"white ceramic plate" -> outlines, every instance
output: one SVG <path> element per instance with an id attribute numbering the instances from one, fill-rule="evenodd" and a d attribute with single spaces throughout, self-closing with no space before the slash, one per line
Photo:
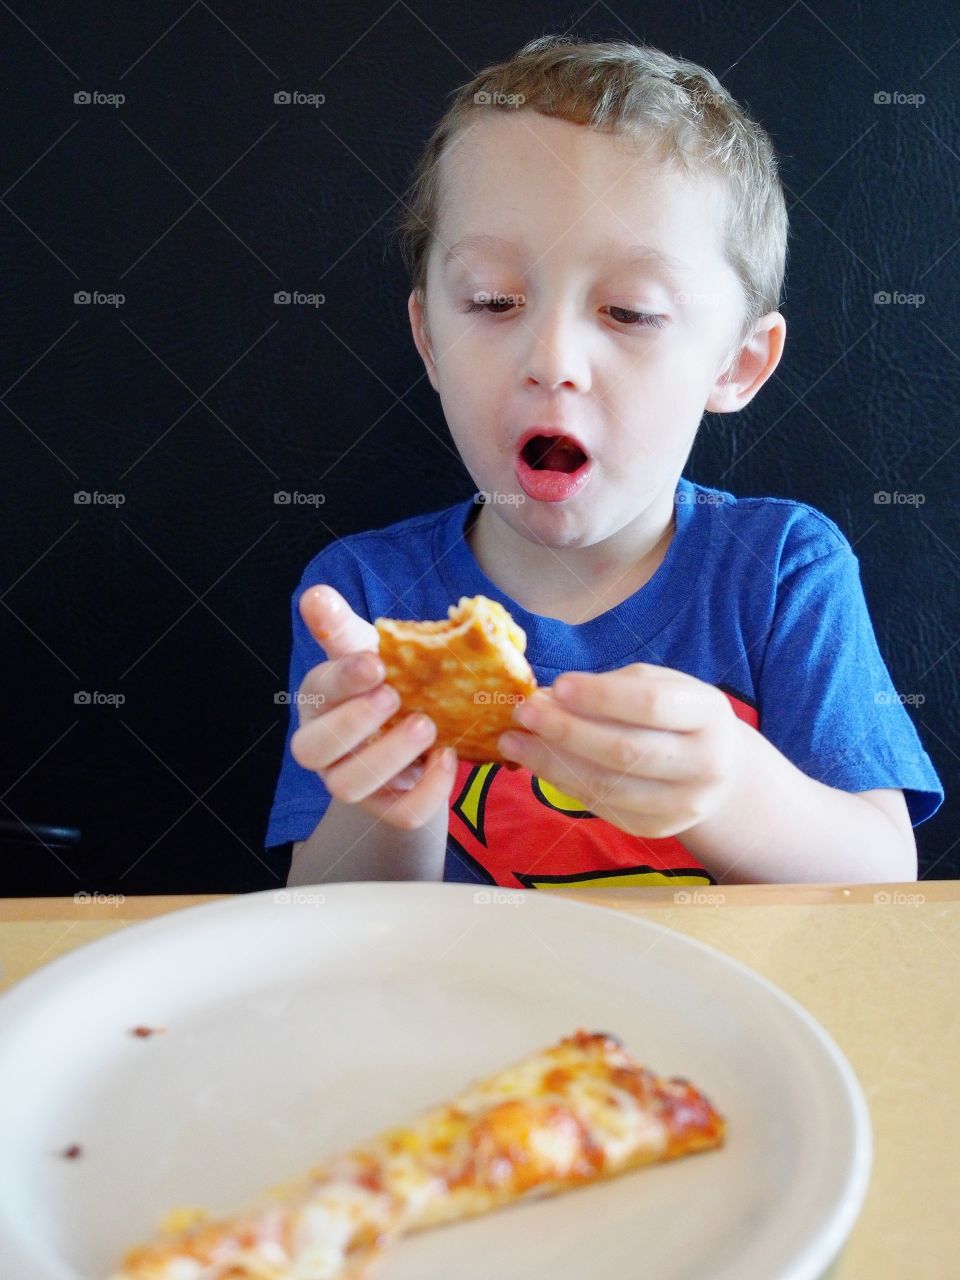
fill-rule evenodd
<path id="1" fill-rule="evenodd" d="M 317 1158 L 396 1122 L 579 1027 L 618 1034 L 632 1053 L 661 1074 L 689 1077 L 729 1120 L 726 1147 L 401 1242 L 382 1267 L 380 1280 L 814 1280 L 836 1257 L 861 1207 L 872 1157 L 868 1111 L 854 1074 L 833 1041 L 799 1005 L 757 974 L 711 949 L 648 921 L 543 895 L 445 884 L 341 884 L 247 895 L 161 917 L 85 946 L 28 977 L 0 1001 L 0 1275 L 18 1280 L 104 1280 L 124 1248 L 150 1235 L 159 1216 L 176 1204 L 202 1204 L 218 1212 L 236 1208 L 260 1190 L 306 1170 Z M 147 1039 L 130 1034 L 137 1025 L 166 1028 Z M 73 1143 L 84 1149 L 77 1160 L 59 1154 Z"/>

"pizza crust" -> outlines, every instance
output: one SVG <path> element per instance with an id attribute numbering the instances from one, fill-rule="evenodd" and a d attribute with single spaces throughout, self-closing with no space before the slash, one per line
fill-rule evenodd
<path id="1" fill-rule="evenodd" d="M 386 683 L 395 688 L 402 699 L 400 709 L 382 726 L 384 732 L 411 713 L 421 712 L 429 716 L 437 726 L 436 746 L 452 746 L 460 758 L 470 761 L 508 763 L 496 744 L 501 733 L 516 726 L 512 718 L 513 708 L 536 690 L 537 680 L 525 657 L 526 635 L 501 604 L 483 596 L 461 597 L 457 605 L 449 607 L 447 620 L 419 622 L 379 618 L 375 620 Z"/>

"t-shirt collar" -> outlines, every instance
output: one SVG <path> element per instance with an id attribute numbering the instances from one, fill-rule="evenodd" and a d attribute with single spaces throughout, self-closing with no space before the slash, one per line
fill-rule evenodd
<path id="1" fill-rule="evenodd" d="M 604 655 L 601 663 L 592 663 L 593 670 L 611 669 L 631 660 L 644 661 L 643 651 L 656 634 L 684 607 L 689 607 L 695 598 L 690 565 L 701 566 L 708 551 L 714 527 L 713 504 L 697 502 L 698 486 L 681 476 L 675 492 L 675 530 L 667 552 L 651 579 L 620 604 L 579 625 L 530 613 L 498 587 L 481 569 L 464 535 L 470 517 L 476 514 L 476 498 L 469 498 L 448 509 L 436 528 L 434 542 L 435 563 L 453 604 L 462 596 L 484 595 L 502 604 L 527 635 L 526 655 L 532 666 L 555 671 L 571 669 L 570 660 L 585 653 Z"/>

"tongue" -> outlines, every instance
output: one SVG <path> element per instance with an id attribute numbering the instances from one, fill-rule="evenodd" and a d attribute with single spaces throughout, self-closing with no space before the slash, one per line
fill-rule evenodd
<path id="1" fill-rule="evenodd" d="M 555 470 L 568 473 L 577 470 L 584 460 L 584 456 L 578 447 L 558 440 L 547 449 L 538 465 L 540 469 Z"/>

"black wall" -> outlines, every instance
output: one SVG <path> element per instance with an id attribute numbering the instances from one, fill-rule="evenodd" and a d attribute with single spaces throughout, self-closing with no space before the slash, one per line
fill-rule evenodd
<path id="1" fill-rule="evenodd" d="M 881 649 L 948 790 L 947 805 L 917 832 L 923 873 L 940 878 L 958 874 L 957 754 L 960 563 L 957 402 L 960 385 L 957 86 L 960 15 L 946 0 L 928 5 L 596 3 L 585 14 L 551 4 L 247 3 L 231 0 L 76 5 L 26 1 L 0 10 L 5 73 L 0 221 L 5 267 L 0 380 L 5 520 L 0 569 L 3 706 L 0 894 L 241 891 L 281 884 L 287 861 L 261 846 L 284 739 L 290 596 L 307 561 L 331 538 L 447 505 L 472 491 L 409 336 L 400 255 L 386 237 L 419 150 L 453 87 L 537 34 L 568 28 L 581 37 L 644 40 L 709 66 L 770 131 L 781 157 L 793 227 L 784 306 L 789 344 L 777 374 L 742 415 L 706 417 L 687 475 L 740 493 L 787 496 L 814 504 L 835 519 L 856 547 Z M 79 828 L 80 844 L 28 842 L 22 823 Z M 277 490 L 324 493 L 322 507 L 275 505 Z M 274 305 L 279 290 L 324 293 L 322 307 Z M 324 93 L 323 106 L 275 104 L 275 92 Z M 74 303 L 77 291 L 125 295 L 122 305 Z M 874 304 L 875 292 L 925 295 L 922 304 Z M 875 504 L 878 490 L 922 495 L 923 503 Z M 74 102 L 80 92 L 126 95 L 123 104 Z M 74 701 L 79 692 L 125 698 L 122 706 Z M 926 96 L 922 104 L 875 101 L 879 93 Z M 123 496 L 123 503 L 74 501 L 83 492 Z"/>

